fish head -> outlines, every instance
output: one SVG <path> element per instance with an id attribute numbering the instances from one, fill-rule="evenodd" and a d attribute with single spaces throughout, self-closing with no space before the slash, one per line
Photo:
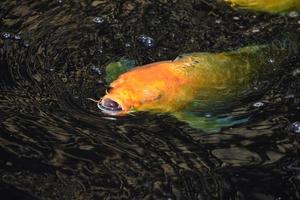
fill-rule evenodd
<path id="1" fill-rule="evenodd" d="M 176 89 L 174 85 L 178 84 L 180 82 L 168 68 L 171 63 L 156 63 L 149 66 L 139 67 L 131 71 L 125 73 L 121 75 L 114 81 L 110 84 L 110 88 L 107 92 L 105 96 L 99 101 L 98 106 L 104 113 L 111 115 L 122 115 L 137 111 L 163 110 L 167 110 L 172 106 L 170 102 L 171 100 L 170 98 L 175 95 Z"/>

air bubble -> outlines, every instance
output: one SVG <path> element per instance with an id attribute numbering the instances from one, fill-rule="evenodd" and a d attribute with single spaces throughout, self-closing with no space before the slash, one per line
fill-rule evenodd
<path id="1" fill-rule="evenodd" d="M 299 16 L 299 13 L 295 11 L 293 11 L 289 13 L 288 16 L 292 18 L 295 18 Z"/>
<path id="2" fill-rule="evenodd" d="M 132 47 L 131 46 L 131 44 L 129 43 L 125 43 L 125 47 L 128 48 Z"/>
<path id="3" fill-rule="evenodd" d="M 103 47 L 98 47 L 96 51 L 101 54 L 104 52 Z"/>
<path id="4" fill-rule="evenodd" d="M 219 19 L 215 20 L 216 25 L 217 24 L 219 24 L 223 21 L 220 19 Z"/>
<path id="5" fill-rule="evenodd" d="M 292 125 L 293 132 L 298 133 L 300 133 L 300 123 L 298 120 L 296 123 L 295 121 Z"/>
<path id="6" fill-rule="evenodd" d="M 6 32 L 2 32 L 4 33 L 1 33 L 1 37 L 4 39 L 9 39 L 11 36 L 11 34 Z"/>
<path id="7" fill-rule="evenodd" d="M 147 36 L 141 35 L 143 36 L 138 37 L 138 40 L 147 48 L 151 48 L 155 47 L 155 42 L 153 38 Z"/>
<path id="8" fill-rule="evenodd" d="M 23 43 L 24 47 L 29 47 L 29 42 L 25 40 Z"/>
<path id="9" fill-rule="evenodd" d="M 212 117 L 212 114 L 211 113 L 207 113 L 206 112 L 205 117 L 208 118 Z"/>
<path id="10" fill-rule="evenodd" d="M 300 74 L 300 68 L 298 68 L 293 71 L 293 76 L 299 76 Z"/>
<path id="11" fill-rule="evenodd" d="M 21 40 L 21 36 L 17 34 L 14 36 L 15 41 L 16 40 Z"/>
<path id="12" fill-rule="evenodd" d="M 256 33 L 260 32 L 260 29 L 256 28 L 254 28 L 253 30 L 252 28 L 252 33 Z"/>
<path id="13" fill-rule="evenodd" d="M 272 64 L 276 61 L 275 60 L 271 58 L 267 60 L 269 61 L 268 62 Z"/>
<path id="14" fill-rule="evenodd" d="M 93 20 L 94 23 L 99 24 L 103 24 L 105 21 L 106 20 L 102 17 L 95 17 Z"/>
<path id="15" fill-rule="evenodd" d="M 95 66 L 96 65 L 92 65 L 91 67 L 92 71 L 98 74 L 98 75 L 102 75 L 102 72 L 100 68 Z"/>
<path id="16" fill-rule="evenodd" d="M 287 99 L 294 99 L 295 97 L 295 95 L 293 94 L 289 94 L 284 97 Z"/>
<path id="17" fill-rule="evenodd" d="M 253 107 L 259 108 L 264 106 L 265 104 L 262 102 L 257 102 L 253 104 Z"/>

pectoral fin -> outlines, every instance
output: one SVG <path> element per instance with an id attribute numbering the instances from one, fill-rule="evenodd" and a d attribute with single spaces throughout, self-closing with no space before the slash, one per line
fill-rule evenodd
<path id="1" fill-rule="evenodd" d="M 134 67 L 135 65 L 135 61 L 132 60 L 122 59 L 120 61 L 114 62 L 108 64 L 105 69 L 106 73 L 105 80 L 107 84 L 109 84 L 118 78 L 119 75 L 124 73 L 128 71 Z"/>
<path id="2" fill-rule="evenodd" d="M 198 115 L 191 112 L 179 112 L 172 114 L 179 120 L 188 123 L 191 127 L 202 130 L 205 132 L 210 133 L 214 133 L 219 132 L 222 128 L 226 127 L 230 127 L 235 125 L 244 123 L 248 121 L 249 117 L 240 118 L 226 117 L 212 117 L 198 116 Z"/>

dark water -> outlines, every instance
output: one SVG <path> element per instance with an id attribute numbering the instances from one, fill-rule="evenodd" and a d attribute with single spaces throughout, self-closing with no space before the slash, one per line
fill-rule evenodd
<path id="1" fill-rule="evenodd" d="M 260 88 L 261 83 L 252 90 L 257 90 L 257 95 L 246 96 L 247 101 L 243 100 L 235 102 L 235 107 L 225 113 L 231 115 L 242 113 L 253 113 L 249 123 L 225 129 L 219 133 L 209 134 L 196 130 L 168 115 L 156 115 L 145 113 L 114 119 L 102 114 L 88 98 L 99 98 L 105 93 L 104 66 L 111 62 L 124 58 L 135 60 L 139 65 L 161 60 L 172 59 L 183 53 L 199 51 L 222 51 L 247 45 L 267 43 L 285 32 L 299 33 L 300 25 L 300 18 L 281 15 L 272 15 L 242 11 L 236 11 L 212 1 L 148 0 L 127 1 L 123 0 L 32 1 L 8 0 L 0 3 L 0 165 L 0 199 L 198 199 L 300 199 L 299 187 L 300 179 L 299 136 L 291 129 L 291 124 L 300 120 L 300 60 L 296 54 L 283 63 L 281 72 L 274 75 L 267 89 Z"/>

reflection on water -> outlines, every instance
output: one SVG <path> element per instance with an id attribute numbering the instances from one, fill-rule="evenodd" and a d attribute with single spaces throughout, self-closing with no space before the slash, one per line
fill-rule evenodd
<path id="1" fill-rule="evenodd" d="M 277 75 L 266 91 L 263 84 L 259 83 L 252 89 L 259 91 L 253 95 L 248 95 L 234 103 L 235 107 L 223 114 L 232 115 L 243 113 L 253 113 L 250 123 L 225 129 L 221 133 L 207 134 L 194 129 L 170 116 L 139 113 L 135 115 L 116 119 L 107 117 L 99 111 L 93 102 L 86 98 L 98 98 L 105 93 L 104 66 L 121 58 L 127 58 L 142 64 L 160 60 L 171 59 L 182 53 L 197 51 L 220 51 L 256 43 L 266 43 L 277 37 L 279 32 L 298 32 L 300 18 L 280 15 L 272 15 L 233 11 L 229 8 L 211 1 L 153 1 L 147 0 L 125 1 L 10 1 L 6 0 L 0 3 L 0 142 L 1 146 L 0 151 L 0 193 L 15 199 L 299 199 L 299 152 L 298 137 L 291 129 L 291 124 L 299 120 L 299 98 L 300 80 L 296 70 L 300 68 L 299 58 L 294 56 L 285 62 L 281 72 Z"/>

